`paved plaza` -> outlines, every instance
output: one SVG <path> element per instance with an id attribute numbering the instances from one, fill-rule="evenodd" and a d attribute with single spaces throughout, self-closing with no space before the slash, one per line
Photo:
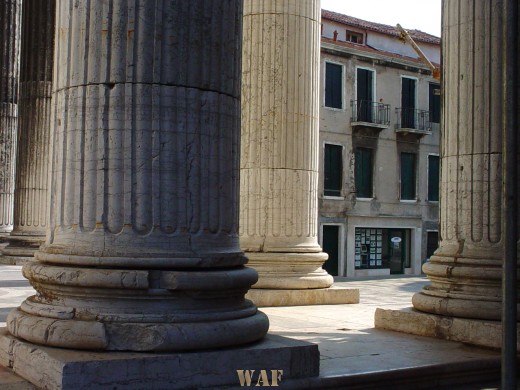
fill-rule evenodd
<path id="1" fill-rule="evenodd" d="M 336 285 L 360 289 L 360 303 L 346 305 L 278 307 L 261 308 L 270 318 L 270 333 L 308 341 L 319 345 L 321 359 L 320 378 L 296 380 L 280 384 L 286 388 L 341 388 L 367 382 L 370 388 L 379 388 L 373 383 L 376 379 L 368 380 L 368 374 L 382 381 L 401 381 L 405 377 L 411 379 L 408 388 L 441 388 L 444 382 L 452 383 L 443 388 L 453 388 L 453 376 L 457 376 L 460 383 L 456 388 L 492 388 L 497 379 L 486 378 L 485 370 L 495 369 L 499 358 L 498 352 L 469 346 L 459 343 L 374 329 L 374 312 L 377 307 L 396 309 L 409 307 L 412 294 L 428 283 L 425 277 L 392 276 L 378 278 L 350 280 L 345 278 L 336 278 Z M 0 326 L 5 326 L 5 320 L 8 313 L 34 291 L 21 274 L 21 267 L 1 265 L 0 270 Z M 0 389 L 32 389 L 32 385 L 4 370 L 0 372 Z M 482 378 L 475 383 L 475 371 L 481 372 Z M 462 375 L 465 371 L 472 374 L 465 379 Z M 450 371 L 451 378 L 446 379 L 446 370 Z M 381 388 L 389 388 L 381 382 Z M 403 385 L 393 388 L 407 388 Z M 463 385 L 468 380 L 472 384 Z"/>

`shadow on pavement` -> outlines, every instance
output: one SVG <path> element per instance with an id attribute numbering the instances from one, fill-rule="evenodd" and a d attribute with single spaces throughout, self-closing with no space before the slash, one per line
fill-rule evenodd
<path id="1" fill-rule="evenodd" d="M 412 293 L 420 291 L 423 287 L 429 284 L 429 281 L 422 281 L 418 282 L 413 282 L 402 285 L 398 287 L 398 290 L 409 292 L 413 292 Z"/>
<path id="2" fill-rule="evenodd" d="M 29 287 L 31 286 L 29 282 L 30 281 L 23 279 L 25 280 L 8 280 L 0 281 L 0 288 L 19 287 Z"/>

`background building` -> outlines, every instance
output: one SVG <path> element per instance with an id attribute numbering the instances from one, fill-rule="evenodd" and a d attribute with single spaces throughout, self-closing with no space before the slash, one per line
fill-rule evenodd
<path id="1" fill-rule="evenodd" d="M 322 16 L 321 61 L 320 153 L 319 218 L 321 245 L 330 256 L 324 266 L 330 274 L 344 276 L 367 276 L 393 273 L 421 274 L 421 264 L 436 250 L 438 238 L 440 85 L 431 70 L 419 57 L 410 45 L 399 40 L 399 33 L 394 27 L 370 22 L 323 10 Z M 429 59 L 437 66 L 440 62 L 440 38 L 415 30 L 409 30 L 410 35 Z"/>

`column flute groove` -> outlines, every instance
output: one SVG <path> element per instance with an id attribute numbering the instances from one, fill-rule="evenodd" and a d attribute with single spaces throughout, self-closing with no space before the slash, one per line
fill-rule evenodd
<path id="1" fill-rule="evenodd" d="M 244 294 L 259 277 L 254 269 L 245 267 L 247 260 L 239 246 L 238 227 L 238 188 L 240 112 L 240 63 L 242 4 L 240 0 L 206 1 L 124 0 L 105 2 L 80 0 L 57 2 L 56 46 L 53 100 L 53 153 L 50 221 L 45 243 L 35 255 L 37 261 L 24 266 L 23 272 L 38 292 L 8 316 L 8 330 L 13 335 L 34 343 L 65 348 L 144 351 L 172 351 L 204 349 L 244 344 L 261 339 L 267 332 L 268 320 Z M 219 72 L 203 68 L 208 63 L 222 63 Z"/>
<path id="2" fill-rule="evenodd" d="M 502 55 L 501 23 L 503 18 L 501 1 L 492 2 L 489 7 L 482 7 L 481 2 L 474 0 L 461 0 L 457 2 L 447 1 L 443 3 L 444 20 L 443 29 L 443 89 L 443 134 L 441 188 L 441 229 L 439 248 L 423 268 L 432 283 L 413 296 L 412 302 L 416 309 L 430 313 L 464 318 L 499 321 L 501 317 L 501 279 L 503 238 L 502 229 L 503 212 L 502 201 L 502 68 L 500 59 Z M 467 104 L 467 97 L 471 97 L 472 104 Z"/>
<path id="3" fill-rule="evenodd" d="M 17 166 L 15 178 L 14 207 L 14 226 L 9 238 L 9 245 L 2 250 L 3 262 L 18 264 L 32 260 L 34 253 L 44 241 L 47 224 L 48 204 L 48 179 L 50 132 L 50 120 L 54 39 L 55 0 L 24 0 L 22 10 L 22 30 L 19 107 L 17 149 Z"/>
<path id="4" fill-rule="evenodd" d="M 6 236 L 13 228 L 14 220 L 13 216 L 14 208 L 14 199 L 17 133 L 18 119 L 18 90 L 20 61 L 21 29 L 21 14 L 22 0 L 5 0 L 0 3 L 0 50 L 0 178 L 0 236 Z"/>
<path id="5" fill-rule="evenodd" d="M 254 288 L 277 289 L 295 289 L 328 288 L 334 280 L 321 267 L 327 257 L 317 242 L 317 204 L 319 84 L 319 51 L 320 2 L 316 0 L 296 1 L 292 0 L 274 1 L 246 0 L 244 4 L 244 34 L 242 90 L 241 191 L 240 236 L 242 248 L 250 259 L 250 265 L 259 271 L 259 280 Z"/>

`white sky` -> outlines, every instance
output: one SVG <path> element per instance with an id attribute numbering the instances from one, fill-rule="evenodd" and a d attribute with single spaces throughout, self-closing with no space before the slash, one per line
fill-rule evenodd
<path id="1" fill-rule="evenodd" d="M 441 0 L 321 0 L 321 8 L 365 20 L 394 26 L 398 23 L 402 25 L 405 29 L 417 29 L 439 37 L 441 33 Z"/>

